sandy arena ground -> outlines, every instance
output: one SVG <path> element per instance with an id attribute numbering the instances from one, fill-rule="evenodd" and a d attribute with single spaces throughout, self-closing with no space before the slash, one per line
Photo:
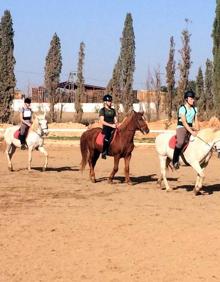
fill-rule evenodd
<path id="1" fill-rule="evenodd" d="M 18 150 L 14 158 L 14 172 L 8 172 L 5 156 L 1 154 L 0 163 L 0 282 L 34 282 L 107 281 L 115 282 L 128 281 L 161 281 L 165 282 L 200 281 L 220 281 L 220 174 L 220 162 L 215 155 L 211 160 L 206 172 L 205 187 L 208 195 L 195 197 L 192 191 L 196 173 L 189 168 L 182 168 L 177 172 L 169 173 L 170 184 L 177 189 L 170 193 L 157 189 L 156 182 L 159 169 L 159 163 L 153 146 L 139 146 L 135 148 L 131 162 L 131 173 L 133 185 L 129 186 L 123 183 L 123 161 L 121 161 L 119 172 L 113 185 L 108 184 L 106 178 L 110 173 L 113 163 L 113 159 L 99 160 L 96 168 L 97 184 L 90 183 L 88 175 L 88 166 L 83 175 L 79 172 L 80 154 L 78 145 L 59 145 L 46 145 L 50 156 L 48 172 L 41 172 L 40 168 L 43 162 L 43 157 L 36 151 L 33 155 L 33 170 L 30 174 L 26 169 L 27 152 Z"/>

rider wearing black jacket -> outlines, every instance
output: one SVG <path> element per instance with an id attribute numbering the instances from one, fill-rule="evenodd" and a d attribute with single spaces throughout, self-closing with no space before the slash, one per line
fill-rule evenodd
<path id="1" fill-rule="evenodd" d="M 100 121 L 103 127 L 102 133 L 105 135 L 104 140 L 102 156 L 103 159 L 106 159 L 108 152 L 109 145 L 112 132 L 117 126 L 117 121 L 115 109 L 112 108 L 112 96 L 108 94 L 105 94 L 103 98 L 104 103 L 104 107 L 100 109 L 99 113 L 100 119 Z"/>

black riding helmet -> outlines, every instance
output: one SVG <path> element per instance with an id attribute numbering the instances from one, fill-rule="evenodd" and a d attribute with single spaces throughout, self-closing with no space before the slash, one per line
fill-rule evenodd
<path id="1" fill-rule="evenodd" d="M 31 104 L 31 99 L 29 98 L 25 98 L 24 101 L 24 103 Z"/>
<path id="2" fill-rule="evenodd" d="M 186 99 L 190 97 L 191 98 L 195 99 L 195 95 L 196 96 L 194 91 L 190 90 L 189 90 L 185 92 L 184 95 L 184 99 Z"/>
<path id="3" fill-rule="evenodd" d="M 107 94 L 103 96 L 103 101 L 105 102 L 109 101 L 112 102 L 112 96 L 109 94 Z"/>

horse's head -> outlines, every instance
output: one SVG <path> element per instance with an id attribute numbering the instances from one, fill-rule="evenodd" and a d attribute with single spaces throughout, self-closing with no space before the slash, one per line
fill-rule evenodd
<path id="1" fill-rule="evenodd" d="M 141 131 L 144 135 L 145 134 L 149 133 L 149 129 L 146 121 L 144 117 L 144 112 L 137 112 L 133 111 L 134 118 L 136 129 Z"/>
<path id="2" fill-rule="evenodd" d="M 218 153 L 218 158 L 220 158 L 220 129 L 216 129 L 215 131 L 214 129 L 214 140 L 215 138 L 214 143 L 214 147 L 215 149 Z"/>
<path id="3" fill-rule="evenodd" d="M 42 114 L 35 115 L 35 117 L 33 123 L 33 127 L 37 127 L 38 134 L 42 136 L 45 135 L 47 136 L 49 132 L 48 131 L 48 123 L 45 117 L 46 115 L 46 113 Z"/>

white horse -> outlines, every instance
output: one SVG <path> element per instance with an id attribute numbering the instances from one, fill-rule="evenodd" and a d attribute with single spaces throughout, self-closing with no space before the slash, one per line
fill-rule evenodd
<path id="1" fill-rule="evenodd" d="M 196 195 L 200 194 L 200 189 L 202 188 L 204 177 L 204 170 L 208 163 L 215 148 L 218 152 L 220 149 L 220 129 L 211 128 L 201 129 L 196 137 L 191 136 L 188 146 L 184 152 L 180 157 L 180 165 L 187 164 L 194 168 L 197 173 L 197 177 L 194 189 L 195 196 Z M 162 133 L 156 137 L 155 145 L 159 156 L 160 164 L 160 170 L 161 174 L 158 180 L 158 183 L 161 188 L 162 181 L 163 179 L 165 186 L 167 192 L 171 190 L 167 181 L 166 174 L 166 170 L 170 164 L 173 157 L 173 152 L 174 150 L 170 148 L 169 143 L 170 138 L 174 135 L 171 133 Z"/>
<path id="2" fill-rule="evenodd" d="M 44 147 L 43 148 L 44 142 L 44 141 L 43 137 L 48 134 L 48 126 L 47 121 L 45 118 L 45 114 L 37 114 L 39 115 L 34 114 L 33 121 L 32 125 L 30 126 L 26 140 L 26 141 L 28 148 L 28 170 L 31 171 L 32 152 L 34 149 L 38 150 L 45 155 L 45 162 L 42 169 L 45 171 L 47 167 L 48 163 L 48 154 Z M 6 148 L 5 152 L 7 157 L 8 163 L 8 167 L 10 171 L 13 171 L 13 168 L 11 160 L 16 150 L 16 148 L 21 147 L 21 145 L 20 140 L 15 137 L 17 130 L 18 132 L 19 126 L 13 126 L 6 129 L 4 135 L 3 134 L 5 145 L 6 143 Z"/>

